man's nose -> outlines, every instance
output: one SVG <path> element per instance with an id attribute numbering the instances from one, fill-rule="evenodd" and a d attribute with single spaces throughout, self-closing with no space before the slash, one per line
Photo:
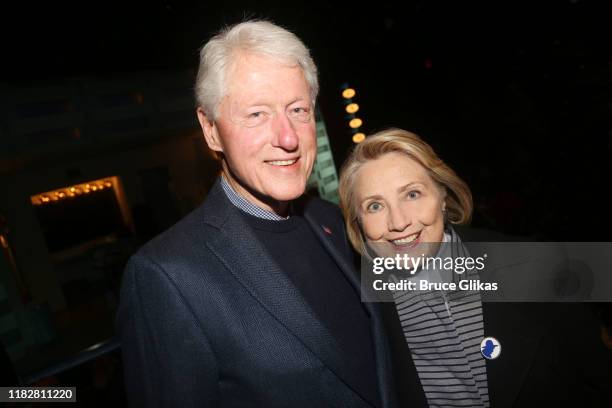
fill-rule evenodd
<path id="1" fill-rule="evenodd" d="M 411 219 L 410 215 L 397 206 L 389 206 L 388 217 L 388 229 L 391 231 L 396 231 L 401 232 L 405 230 L 411 223 Z"/>
<path id="2" fill-rule="evenodd" d="M 299 138 L 293 124 L 286 114 L 283 113 L 276 116 L 273 120 L 273 128 L 274 136 L 272 144 L 276 147 L 279 147 L 287 151 L 293 151 L 297 149 L 299 144 Z"/>

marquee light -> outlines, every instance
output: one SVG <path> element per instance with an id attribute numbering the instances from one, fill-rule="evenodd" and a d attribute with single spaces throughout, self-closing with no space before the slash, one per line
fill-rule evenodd
<path id="1" fill-rule="evenodd" d="M 344 89 L 342 93 L 343 98 L 347 99 L 351 99 L 352 98 L 356 95 L 356 91 L 355 90 L 351 88 L 346 88 L 348 89 Z"/>
<path id="2" fill-rule="evenodd" d="M 356 103 L 351 103 L 347 105 L 345 109 L 347 113 L 351 114 L 356 113 L 359 109 L 359 105 Z"/>
<path id="3" fill-rule="evenodd" d="M 360 127 L 363 123 L 363 121 L 362 120 L 358 118 L 354 118 L 349 122 L 349 126 L 353 129 L 356 129 Z"/>
<path id="4" fill-rule="evenodd" d="M 364 133 L 358 132 L 360 133 L 355 133 L 352 138 L 353 142 L 356 143 L 361 143 L 366 137 Z"/>
<path id="5" fill-rule="evenodd" d="M 70 199 L 85 194 L 102 191 L 113 187 L 113 182 L 116 177 L 110 177 L 74 185 L 34 195 L 30 197 L 31 203 L 36 206 L 48 204 L 50 203 Z"/>

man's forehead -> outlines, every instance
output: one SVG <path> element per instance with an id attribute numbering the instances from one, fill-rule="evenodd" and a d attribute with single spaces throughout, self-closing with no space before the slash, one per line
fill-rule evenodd
<path id="1" fill-rule="evenodd" d="M 268 91 L 274 92 L 282 90 L 284 94 L 291 92 L 308 92 L 309 88 L 303 73 L 299 65 L 289 63 L 272 57 L 257 55 L 249 55 L 245 56 L 239 56 L 233 61 L 228 69 L 226 79 L 226 96 L 230 96 L 233 98 L 241 98 L 256 97 Z"/>

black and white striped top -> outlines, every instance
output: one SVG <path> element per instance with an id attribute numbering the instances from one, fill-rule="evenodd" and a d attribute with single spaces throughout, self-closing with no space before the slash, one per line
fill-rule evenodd
<path id="1" fill-rule="evenodd" d="M 404 291 L 394 293 L 394 298 L 403 331 L 428 402 L 430 407 L 490 407 L 489 400 L 485 360 L 481 353 L 480 344 L 484 336 L 484 331 L 481 299 L 478 291 L 458 291 L 454 292 L 432 291 Z M 455 256 L 458 245 L 460 251 L 464 251 L 463 244 L 452 230 L 445 238 L 447 250 L 452 250 Z M 420 275 L 418 279 L 436 279 L 429 276 Z"/>

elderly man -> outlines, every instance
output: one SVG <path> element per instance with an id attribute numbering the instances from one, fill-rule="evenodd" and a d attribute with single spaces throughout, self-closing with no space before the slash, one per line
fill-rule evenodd
<path id="1" fill-rule="evenodd" d="M 303 193 L 316 156 L 314 109 L 318 88 L 316 68 L 306 47 L 295 35 L 267 21 L 241 23 L 216 35 L 202 49 L 196 88 L 198 104 L 197 114 L 207 144 L 221 161 L 222 173 L 203 204 L 175 226 L 143 247 L 130 261 L 125 272 L 117 323 L 122 342 L 127 389 L 130 402 L 135 406 L 386 407 L 395 406 L 386 345 L 379 314 L 371 304 L 361 303 L 357 281 L 338 208 L 319 199 L 297 200 Z"/>

